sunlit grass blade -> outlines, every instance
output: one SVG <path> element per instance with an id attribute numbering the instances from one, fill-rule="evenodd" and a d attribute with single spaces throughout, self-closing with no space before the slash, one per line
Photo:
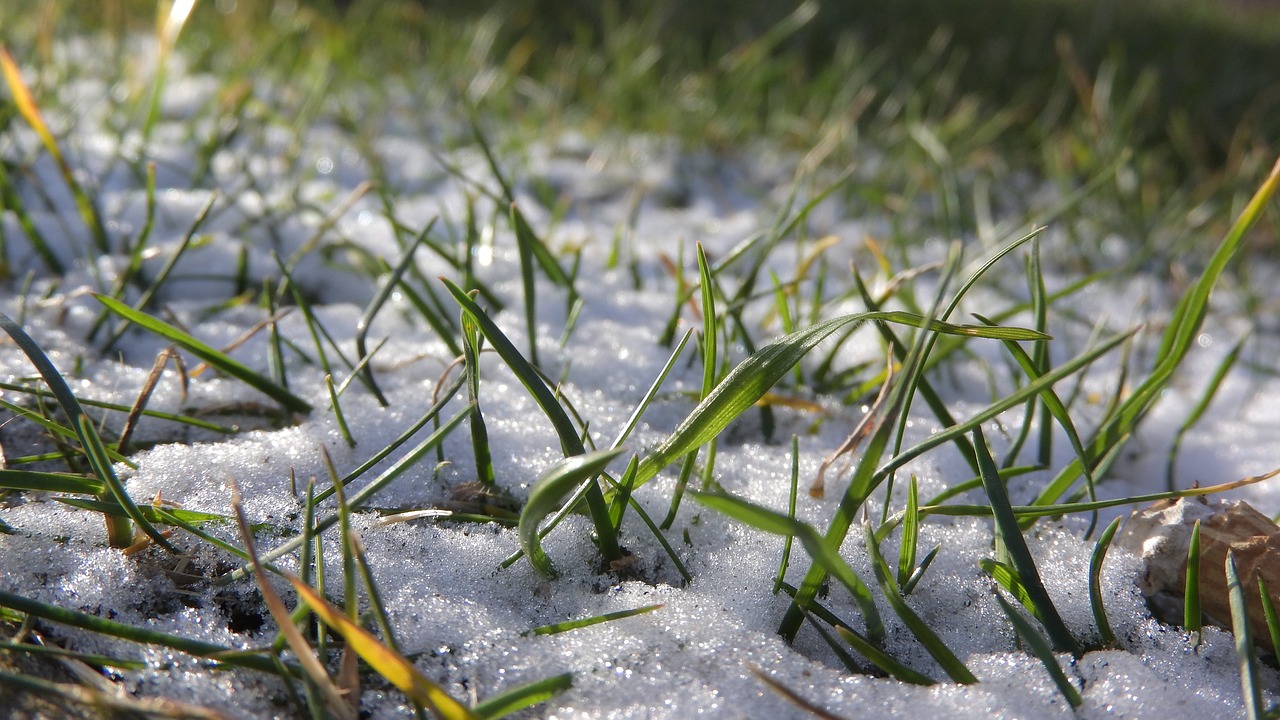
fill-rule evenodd
<path id="1" fill-rule="evenodd" d="M 0 43 L 0 72 L 4 77 L 19 113 L 37 135 L 55 162 L 63 179 L 71 193 L 93 240 L 96 251 L 105 254 L 110 252 L 106 231 L 95 205 L 76 178 L 75 173 L 67 162 L 22 77 L 21 72 L 7 48 Z"/>
<path id="2" fill-rule="evenodd" d="M 257 389 L 278 402 L 285 408 L 291 411 L 305 414 L 311 411 L 311 405 L 274 382 L 256 372 L 222 352 L 217 350 L 176 327 L 145 313 L 138 311 L 119 301 L 102 294 L 94 294 L 96 298 L 110 310 L 142 328 L 174 342 L 219 370 Z"/>
<path id="3" fill-rule="evenodd" d="M 538 627 L 524 633 L 526 635 L 553 635 L 594 625 L 635 616 L 651 612 L 663 607 L 663 604 L 659 603 L 626 610 L 618 611 L 582 619 L 562 622 Z"/>
<path id="4" fill-rule="evenodd" d="M 816 565 L 821 567 L 847 589 L 862 612 L 868 638 L 875 645 L 883 641 L 884 629 L 878 610 L 867 586 L 822 535 L 811 526 L 794 518 L 732 496 L 702 492 L 696 492 L 691 495 L 700 504 L 762 531 L 798 539 Z"/>
<path id="5" fill-rule="evenodd" d="M 936 680 L 924 674 L 907 667 L 856 633 L 841 625 L 835 625 L 835 629 L 838 635 L 855 650 L 878 668 L 884 671 L 893 678 L 906 683 L 924 686 L 936 685 Z"/>
<path id="6" fill-rule="evenodd" d="M 283 635 L 306 675 L 324 697 L 328 710 L 341 720 L 357 720 L 356 705 L 358 698 L 346 698 L 335 684 L 313 648 L 308 643 L 296 625 L 283 601 L 273 588 L 257 553 L 251 529 L 240 500 L 238 489 L 233 488 L 232 506 L 235 512 L 246 551 L 256 571 L 255 576 L 264 601 L 279 630 Z M 331 626 L 335 626 L 326 616 L 320 615 Z M 311 592 L 311 587 L 303 585 L 307 591 Z M 298 594 L 307 600 L 300 589 Z M 294 582 L 296 588 L 303 584 Z M 307 602 L 314 609 L 314 604 Z"/>
<path id="7" fill-rule="evenodd" d="M 864 528 L 865 543 L 873 570 L 882 593 L 894 611 L 931 656 L 935 659 L 953 681 L 962 684 L 971 684 L 979 682 L 976 677 L 927 624 L 907 603 L 893 578 L 892 571 L 880 552 L 872 527 L 868 523 Z"/>
<path id="8" fill-rule="evenodd" d="M 1117 516 L 1099 536 L 1091 555 L 1089 575 L 1090 600 L 1094 619 L 1099 631 L 1101 646 L 1106 647 L 1114 646 L 1116 638 L 1109 621 L 1103 600 L 1101 577 L 1101 573 L 1107 553 L 1113 538 L 1123 519 Z"/>
<path id="9" fill-rule="evenodd" d="M 340 610 L 329 603 L 312 588 L 293 576 L 287 576 L 301 600 L 325 623 L 341 635 L 347 643 L 370 667 L 409 697 L 430 709 L 437 718 L 452 720 L 471 720 L 478 717 L 474 712 L 449 695 L 441 687 L 424 676 L 402 655 L 390 649 L 362 627 L 353 622 Z"/>
<path id="10" fill-rule="evenodd" d="M 793 520 L 795 519 L 799 480 L 799 439 L 797 435 L 793 435 L 791 441 L 791 460 L 790 489 L 787 516 Z M 785 537 L 783 550 L 773 590 L 775 594 L 780 590 L 789 566 L 790 558 L 794 537 L 788 533 Z"/>
<path id="11" fill-rule="evenodd" d="M 161 13 L 164 17 L 163 21 L 157 23 L 157 59 L 151 97 L 142 129 L 142 138 L 144 145 L 148 142 L 152 131 L 159 118 L 161 97 L 168 73 L 168 63 L 180 33 L 195 5 L 195 0 L 171 0 L 159 3 L 159 11 L 168 6 L 168 13 Z"/>
<path id="12" fill-rule="evenodd" d="M 997 591 L 996 598 L 1018 635 L 1037 658 L 1041 661 L 1061 693 L 1073 709 L 1083 704 L 1083 699 L 1079 692 L 1062 671 L 1052 648 L 1029 621 L 1023 618 L 1015 606 L 1008 601 Z"/>
<path id="13" fill-rule="evenodd" d="M 928 321 L 918 315 L 899 311 L 863 313 L 841 316 L 784 337 L 760 349 L 738 365 L 701 401 L 669 436 L 642 460 L 638 473 L 637 486 L 644 484 L 664 468 L 685 454 L 715 438 L 732 421 L 757 402 L 784 375 L 810 351 L 828 337 L 845 328 L 870 321 L 881 321 L 905 324 L 914 327 L 928 326 L 931 331 L 1003 339 L 1044 339 L 1040 333 L 1018 328 L 1003 328 L 992 333 L 980 326 L 959 326 L 938 321 Z"/>
<path id="14" fill-rule="evenodd" d="M 99 480 L 91 477 L 63 473 L 43 472 L 6 468 L 0 470 L 0 488 L 12 490 L 24 490 L 42 492 L 70 493 L 100 496 L 107 492 L 106 484 Z"/>
<path id="15" fill-rule="evenodd" d="M 974 446 L 983 482 L 997 527 L 999 541 L 1003 544 L 1018 578 L 1025 585 L 1028 596 L 1029 607 L 1034 607 L 1036 616 L 1045 627 L 1056 649 L 1079 656 L 1080 648 L 1066 627 L 1043 584 L 1037 567 L 1023 537 L 1017 516 L 1012 512 L 1007 490 L 999 477 L 995 462 L 989 451 L 980 428 L 975 428 L 973 434 Z"/>
<path id="16" fill-rule="evenodd" d="M 1249 618 L 1246 591 L 1239 575 L 1233 550 L 1228 550 L 1225 562 L 1225 572 L 1235 645 L 1241 682 L 1243 702 L 1246 717 L 1250 720 L 1261 720 L 1270 716 L 1264 703 L 1262 695 L 1263 680 L 1258 666 Z"/>
<path id="17" fill-rule="evenodd" d="M 902 585 L 902 594 L 906 596 L 911 594 L 916 586 L 923 577 L 934 560 L 938 555 L 942 547 L 942 544 L 937 544 L 927 553 L 910 575 Z"/>
<path id="18" fill-rule="evenodd" d="M 1189 631 L 1196 633 L 1201 632 L 1203 617 L 1200 595 L 1201 585 L 1200 581 L 1201 557 L 1201 528 L 1200 521 L 1196 520 L 1192 530 L 1188 548 L 1185 577 L 1184 594 L 1184 612 L 1183 625 Z"/>
<path id="19" fill-rule="evenodd" d="M 624 452 L 622 448 L 612 448 L 572 456 L 561 461 L 542 475 L 535 484 L 525 505 L 521 512 L 518 530 L 522 548 L 532 564 L 539 574 L 548 579 L 554 579 L 557 574 L 551 562 L 542 549 L 538 531 L 540 522 L 559 507 L 558 502 L 574 487 L 585 482 L 595 482 L 595 478 L 605 469 L 610 462 Z"/>
<path id="20" fill-rule="evenodd" d="M 468 398 L 472 405 L 472 414 L 469 422 L 471 431 L 473 452 L 476 467 L 477 481 L 487 485 L 494 485 L 495 479 L 487 429 L 479 403 L 480 389 L 480 377 L 479 358 L 482 347 L 481 335 L 478 329 L 463 311 L 460 322 L 462 326 L 464 369 L 467 380 L 467 388 Z"/>

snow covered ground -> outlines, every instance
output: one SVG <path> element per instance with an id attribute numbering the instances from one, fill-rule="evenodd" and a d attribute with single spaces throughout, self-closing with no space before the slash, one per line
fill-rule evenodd
<path id="1" fill-rule="evenodd" d="M 943 547 L 909 602 L 982 682 L 921 687 L 847 672 L 810 628 L 790 647 L 775 634 L 789 599 L 771 591 L 784 543 L 686 500 L 667 536 L 694 579 L 687 584 L 634 515 L 623 530 L 641 580 L 599 570 L 587 518 L 571 515 L 546 543 L 561 578 L 545 582 L 527 562 L 498 567 L 519 546 L 514 528 L 431 519 L 385 524 L 372 512 L 353 517 L 402 650 L 458 699 L 483 698 L 520 683 L 570 671 L 574 687 L 528 713 L 559 718 L 807 717 L 751 674 L 754 667 L 842 718 L 1240 717 L 1244 713 L 1232 636 L 1209 627 L 1201 639 L 1154 620 L 1136 587 L 1140 561 L 1114 549 L 1103 572 L 1105 601 L 1119 647 L 1058 659 L 1085 702 L 1074 712 L 1038 660 L 1021 648 L 977 562 L 992 555 L 992 524 L 984 518 L 933 518 L 923 527 L 921 545 Z M 793 157 L 758 149 L 728 155 L 688 154 L 660 138 L 615 138 L 597 146 L 573 134 L 528 145 L 519 156 L 501 156 L 522 208 L 553 249 L 581 247 L 582 316 L 562 346 L 567 295 L 541 277 L 537 305 L 539 355 L 600 446 L 613 440 L 671 352 L 657 341 L 673 314 L 677 286 L 666 260 L 696 284 L 695 241 L 715 260 L 772 223 L 792 186 Z M 186 133 L 213 83 L 176 73 L 147 156 L 157 159 L 156 224 L 144 275 L 157 273 L 211 197 L 214 209 L 153 306 L 212 346 L 226 346 L 269 314 L 252 303 L 214 310 L 242 287 L 255 289 L 279 274 L 272 252 L 285 259 L 320 238 L 295 266 L 295 278 L 348 357 L 354 357 L 355 326 L 375 289 L 360 252 L 394 261 L 402 251 L 376 193 L 364 194 L 325 232 L 321 223 L 372 172 L 360 149 L 331 124 L 307 130 L 297 164 L 284 162 L 296 138 L 270 127 L 215 154 L 206 185 L 189 186 L 197 149 Z M 356 445 L 341 436 L 319 367 L 287 354 L 289 388 L 317 409 L 294 424 L 219 436 L 148 418 L 134 441 L 156 444 L 117 468 L 140 503 L 158 496 L 192 510 L 229 514 L 232 482 L 239 485 L 250 519 L 279 529 L 257 538 L 264 550 L 299 531 L 302 507 L 297 489 L 314 477 L 327 487 L 322 447 L 343 475 L 385 446 L 424 413 L 453 355 L 398 292 L 370 328 L 374 374 L 391 403 L 384 408 L 357 382 L 340 401 Z M 153 549 L 144 559 L 107 548 L 101 517 L 31 494 L 0 506 L 0 519 L 16 532 L 0 536 L 0 590 L 228 647 L 260 647 L 275 636 L 252 580 L 180 593 L 159 567 L 172 562 Z M 87 337 L 102 308 L 86 290 L 101 289 L 128 258 L 94 253 L 51 160 L 35 162 L 50 206 L 32 199 L 33 219 L 72 267 L 62 278 L 45 273 L 12 212 L 2 216 L 12 277 L 37 273 L 26 293 L 18 280 L 6 284 L 0 310 L 19 318 L 83 398 L 132 404 L 165 340 L 133 330 L 107 355 Z M 492 202 L 443 168 L 419 129 L 393 119 L 377 142 L 396 219 L 414 232 L 436 217 L 435 239 L 453 244 L 465 231 L 468 196 L 476 199 L 482 239 L 474 269 L 507 305 L 492 317 L 519 348 L 527 348 L 516 241 Z M 780 409 L 770 442 L 751 412 L 720 438 L 714 476 L 726 491 L 780 511 L 788 507 L 792 434 L 800 438 L 798 518 L 824 529 L 848 478 L 829 476 L 826 499 L 809 498 L 803 490 L 865 411 L 824 396 L 820 408 Z M 1273 469 L 1280 414 L 1275 378 L 1240 365 L 1184 442 L 1176 473 L 1181 485 L 1223 483 Z M 235 718 L 291 715 L 279 681 L 248 672 L 209 672 L 204 661 L 52 625 L 46 633 L 81 651 L 144 659 L 148 668 L 118 673 L 129 690 L 219 708 Z M 1166 448 L 1228 348 L 1250 326 L 1226 292 L 1182 372 L 1098 490 L 1105 498 L 1163 491 Z M 481 401 L 499 485 L 518 498 L 563 454 L 548 421 L 505 365 L 487 354 L 481 361 Z M 79 111 L 67 147 L 96 190 L 112 238 L 136 235 L 146 219 L 144 186 L 103 124 L 111 88 L 87 83 L 66 87 Z M 1167 279 L 1137 276 L 1095 284 L 1049 314 L 1058 363 L 1083 349 L 1093 320 L 1117 330 L 1167 318 Z M 803 242 L 791 234 L 764 261 L 785 282 L 816 239 L 830 235 L 826 299 L 846 292 L 851 261 L 875 275 L 864 237 L 886 238 L 884 220 L 859 217 L 836 193 L 810 214 Z M 1096 637 L 1088 594 L 1088 517 L 1041 521 L 1027 537 L 1053 598 L 1076 637 Z M 431 455 L 376 496 L 378 508 L 428 508 L 449 502 L 458 486 L 475 478 L 470 436 L 462 429 L 444 442 L 444 465 Z M 934 378 L 953 414 L 961 418 L 989 402 L 991 384 L 1007 389 L 1010 372 L 997 342 L 973 341 L 971 359 L 952 358 Z M 149 405 L 170 412 L 271 405 L 259 392 L 209 371 L 192 378 L 186 396 L 171 365 Z M 641 454 L 664 438 L 690 410 L 703 373 L 691 345 L 626 447 Z M 1026 291 L 1020 250 L 980 286 L 963 308 L 991 315 Z M 946 445 L 906 465 L 927 498 L 973 475 Z M 1089 369 L 1072 413 L 1084 428 L 1119 383 L 1117 352 Z M 887 606 L 887 652 L 931 677 L 946 677 Z M 654 604 L 653 612 L 548 637 L 526 634 L 534 627 Z M 409 711 L 400 693 L 374 683 L 361 700 L 369 718 L 404 717 Z M 194 573 L 211 576 L 232 567 L 229 555 L 180 534 Z M 1054 468 L 1012 481 L 1013 502 L 1026 502 L 1072 455 L 1059 433 Z M 666 515 L 677 467 L 636 492 L 651 517 Z M 486 189 L 497 187 L 478 148 L 467 147 L 444 156 Z M 883 361 L 876 334 L 865 329 L 842 350 L 841 366 Z M 743 319 L 758 339 L 781 334 L 769 298 L 747 304 Z M 15 124 L 0 137 L 0 153 L 24 161 L 39 154 L 35 137 Z M 1266 482 L 1232 492 L 1269 516 L 1280 512 L 1280 489 Z M 230 354 L 264 373 L 271 345 L 259 331 Z M 16 346 L 0 344 L 0 378 L 11 381 L 34 375 Z M 424 248 L 416 254 L 420 286 L 457 270 Z M 306 352 L 315 348 L 300 312 L 279 321 L 279 333 Z M 1018 410 L 985 428 L 999 457 L 1021 422 Z M 1267 366 L 1280 338 L 1264 323 L 1245 356 Z M 21 419 L 0 428 L 5 455 L 27 455 Z M 842 553 L 864 580 L 873 578 L 861 541 L 849 540 Z M 341 596 L 336 533 L 325 534 L 331 593 Z M 848 595 L 836 586 L 823 602 L 840 617 L 859 617 Z M 912 407 L 915 441 L 939 429 L 921 402 Z M 945 244 L 929 240 L 911 252 L 912 265 L 942 259 Z M 1067 235 L 1052 226 L 1041 241 L 1049 258 L 1064 250 Z M 809 562 L 797 546 L 787 580 L 796 584 Z M 1047 282 L 1060 288 L 1077 278 L 1050 267 Z M 677 334 L 702 322 L 686 303 Z M 214 524 L 207 530 L 238 544 L 233 524 Z M 971 240 L 965 256 L 975 262 L 993 250 Z M 921 278 L 920 302 L 928 302 L 936 272 Z M 849 300 L 823 310 L 830 315 L 863 309 Z M 544 203 L 549 197 L 570 201 L 562 218 Z M 621 263 L 608 266 L 621 231 Z M 398 454 L 351 486 L 357 490 Z M 883 548 L 896 558 L 897 532 Z"/>

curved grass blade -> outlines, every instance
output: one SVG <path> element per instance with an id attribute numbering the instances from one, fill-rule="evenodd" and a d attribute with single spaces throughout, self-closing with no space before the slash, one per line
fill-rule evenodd
<path id="1" fill-rule="evenodd" d="M 692 496 L 700 504 L 760 530 L 774 534 L 797 538 L 815 563 L 840 582 L 850 593 L 862 612 L 869 640 L 874 644 L 882 643 L 884 636 L 884 628 L 877 608 L 868 588 L 841 556 L 812 526 L 788 516 L 729 495 L 700 492 L 693 492 Z"/>
<path id="2" fill-rule="evenodd" d="M 1109 547 L 1116 532 L 1123 518 L 1117 517 L 1108 526 L 1100 536 L 1091 555 L 1089 577 L 1090 598 L 1093 615 L 1099 631 L 1101 644 L 1105 647 L 1115 645 L 1116 638 L 1108 619 L 1103 601 L 1101 586 L 1101 572 Z"/>
<path id="3" fill-rule="evenodd" d="M 520 710 L 546 701 L 572 687 L 573 674 L 565 673 L 518 686 L 473 705 L 472 713 L 486 720 L 495 720 Z"/>
<path id="4" fill-rule="evenodd" d="M 1233 551 L 1228 550 L 1225 562 L 1225 572 L 1232 619 L 1232 628 L 1238 660 L 1245 714 L 1249 720 L 1261 720 L 1269 716 L 1262 699 L 1262 679 L 1260 675 L 1248 616 L 1247 601 L 1243 584 L 1239 576 Z"/>
<path id="5" fill-rule="evenodd" d="M 44 492 L 70 493 L 100 496 L 108 492 L 106 484 L 96 479 L 80 475 L 61 473 L 31 471 L 5 468 L 0 470 L 0 488 L 11 490 L 22 490 Z M 114 507 L 114 503 L 103 503 Z"/>
<path id="6" fill-rule="evenodd" d="M 1261 603 L 1267 627 L 1273 653 L 1280 653 L 1280 619 L 1271 597 L 1264 577 L 1260 573 L 1258 580 Z"/>
<path id="7" fill-rule="evenodd" d="M 557 577 L 557 573 L 542 548 L 538 534 L 538 524 L 548 515 L 555 511 L 561 498 L 574 487 L 584 482 L 595 483 L 595 479 L 611 461 L 623 453 L 622 448 L 611 448 L 572 456 L 559 462 L 541 476 L 535 484 L 521 513 L 518 528 L 520 543 L 531 563 L 541 576 L 549 580 Z"/>
<path id="8" fill-rule="evenodd" d="M 747 666 L 755 677 L 776 693 L 803 710 L 808 714 L 821 720 L 844 720 L 838 716 L 829 712 L 808 700 L 794 690 L 772 677 L 761 668 L 753 663 Z"/>
<path id="9" fill-rule="evenodd" d="M 562 450 L 567 457 L 584 454 L 585 449 L 577 430 L 564 409 L 538 373 L 498 327 L 469 295 L 447 278 L 441 278 L 447 289 L 503 361 L 518 378 L 552 424 L 561 442 Z M 584 496 L 597 533 L 600 550 L 605 559 L 611 561 L 621 557 L 614 526 L 604 496 L 598 485 L 594 482 L 588 484 Z"/>
<path id="10" fill-rule="evenodd" d="M 376 316 L 390 297 L 392 292 L 412 263 L 415 252 L 431 229 L 435 222 L 434 217 L 420 233 L 417 239 L 406 248 L 390 273 L 380 281 L 379 285 L 356 326 L 355 342 L 358 358 L 362 360 L 368 356 L 366 344 L 368 332 Z M 366 364 L 362 372 L 366 384 L 382 406 L 386 407 L 389 403 L 374 379 L 371 368 Z"/>
<path id="11" fill-rule="evenodd" d="M 1083 704 L 1083 699 L 1079 692 L 1071 683 L 1059 665 L 1052 648 L 1036 630 L 1033 625 L 1020 615 L 1017 609 L 997 591 L 996 597 L 1002 609 L 1014 627 L 1017 633 L 1042 663 L 1058 688 L 1073 709 Z"/>
<path id="12" fill-rule="evenodd" d="M 154 317 L 136 310 L 106 295 L 95 293 L 95 297 L 111 311 L 144 329 L 171 340 L 219 370 L 240 380 L 269 396 L 290 411 L 306 414 L 312 410 L 311 405 L 282 387 L 225 354 L 211 347 L 182 330 Z"/>
<path id="13" fill-rule="evenodd" d="M 171 552 L 178 552 L 140 513 L 115 473 L 111 459 L 94 426 L 49 358 L 26 332 L 6 315 L 0 313 L 0 329 L 4 330 L 34 365 L 77 433 L 83 451 L 96 477 L 103 483 L 107 491 L 98 495 L 99 500 L 107 501 L 114 500 L 142 530 L 158 544 Z M 109 545 L 118 548 L 129 547 L 132 543 L 132 529 L 128 519 L 105 515 Z"/>
<path id="14" fill-rule="evenodd" d="M 1079 646 L 1066 627 L 1045 588 L 1033 559 L 1022 535 L 1017 516 L 1012 511 L 1007 491 L 1000 479 L 995 462 L 989 451 L 980 428 L 975 428 L 973 434 L 976 457 L 1001 541 L 1005 547 L 1013 567 L 1027 591 L 1029 601 L 1037 617 L 1045 627 L 1057 650 L 1071 653 L 1078 657 L 1080 653 Z"/>
<path id="15" fill-rule="evenodd" d="M 903 517 L 902 535 L 897 572 L 897 581 L 900 587 L 904 587 L 907 580 L 915 570 L 915 565 L 918 542 L 920 518 L 918 496 L 918 482 L 914 473 L 909 480 L 907 503 Z"/>
<path id="16" fill-rule="evenodd" d="M 460 321 L 463 338 L 464 373 L 467 379 L 467 388 L 468 398 L 472 406 L 470 421 L 473 451 L 478 482 L 491 486 L 496 482 L 490 449 L 487 428 L 479 405 L 480 385 L 479 357 L 481 350 L 481 335 L 474 324 L 463 311 Z"/>
<path id="17" fill-rule="evenodd" d="M 874 532 L 870 524 L 864 524 L 864 533 L 866 545 L 873 570 L 882 593 L 895 612 L 913 634 L 953 681 L 962 684 L 973 684 L 978 682 L 977 678 L 954 654 L 928 625 L 910 607 L 900 592 L 893 578 L 891 569 L 883 557 L 876 541 Z"/>
<path id="18" fill-rule="evenodd" d="M 793 434 L 791 441 L 791 466 L 790 489 L 788 507 L 788 517 L 794 520 L 795 518 L 799 479 L 799 457 L 798 436 Z M 794 537 L 789 534 L 785 536 L 783 551 L 774 585 L 774 594 L 778 593 L 784 581 L 789 564 Z"/>
<path id="19" fill-rule="evenodd" d="M 1176 432 L 1169 448 L 1166 466 L 1166 488 L 1173 491 L 1176 487 L 1175 472 L 1176 462 L 1184 436 L 1199 420 L 1207 410 L 1225 378 L 1237 362 L 1250 335 L 1246 334 L 1237 341 L 1220 363 L 1208 382 L 1200 399 Z"/>
<path id="20" fill-rule="evenodd" d="M 902 594 L 906 596 L 911 594 L 916 586 L 922 578 L 942 548 L 942 544 L 937 544 L 927 553 L 902 586 Z"/>

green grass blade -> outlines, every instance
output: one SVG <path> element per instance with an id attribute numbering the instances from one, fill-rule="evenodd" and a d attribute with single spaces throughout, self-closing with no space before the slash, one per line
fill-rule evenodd
<path id="1" fill-rule="evenodd" d="M 583 483 L 596 483 L 595 479 L 609 463 L 624 451 L 620 448 L 595 451 L 572 456 L 559 462 L 541 476 L 535 484 L 520 515 L 518 530 L 521 546 L 531 563 L 541 576 L 549 580 L 556 578 L 557 574 L 550 560 L 542 549 L 537 530 L 540 522 L 558 508 L 558 503 L 573 487 Z"/>
<path id="2" fill-rule="evenodd" d="M 193 640 L 123 623 L 33 600 L 8 592 L 0 591 L 0 606 L 53 622 L 139 643 L 171 648 L 196 657 L 205 658 L 233 666 L 246 668 L 274 675 L 280 674 L 280 668 L 273 659 L 257 654 L 247 654 L 222 646 L 197 640 Z M 286 666 L 290 674 L 296 673 L 296 667 Z"/>
<path id="3" fill-rule="evenodd" d="M 1189 631 L 1199 633 L 1202 628 L 1202 606 L 1200 598 L 1201 532 L 1200 520 L 1194 524 L 1189 544 L 1185 575 L 1184 598 L 1184 627 Z"/>
<path id="4" fill-rule="evenodd" d="M 472 414 L 469 422 L 471 431 L 473 451 L 478 481 L 489 486 L 495 485 L 495 475 L 492 460 L 487 429 L 479 403 L 480 387 L 479 357 L 482 349 L 481 336 L 478 329 L 464 311 L 461 318 L 463 341 L 464 370 L 467 380 L 468 398 L 472 405 Z"/>
<path id="5" fill-rule="evenodd" d="M 1200 399 L 1176 432 L 1168 453 L 1166 468 L 1166 488 L 1173 491 L 1176 487 L 1175 470 L 1176 462 L 1184 436 L 1200 419 L 1207 410 L 1226 377 L 1237 362 L 1246 343 L 1250 336 L 1246 334 L 1236 342 L 1218 366 L 1208 382 Z"/>
<path id="6" fill-rule="evenodd" d="M 974 445 L 983 482 L 991 507 L 1000 539 L 1006 549 L 1018 577 L 1026 587 L 1030 603 L 1036 610 L 1036 615 L 1045 627 L 1057 650 L 1079 656 L 1080 652 L 1079 646 L 1066 627 L 1044 586 L 1035 563 L 1022 535 L 1017 516 L 1012 512 L 1007 490 L 999 477 L 995 462 L 988 449 L 980 428 L 975 428 L 973 434 Z"/>
<path id="7" fill-rule="evenodd" d="M 413 261 L 415 252 L 435 222 L 434 218 L 422 231 L 414 242 L 410 243 L 389 273 L 381 281 L 357 323 L 355 335 L 355 344 L 358 357 L 362 360 L 369 356 L 366 345 L 368 332 L 374 320 Z M 366 363 L 363 373 L 367 385 L 384 408 L 389 403 L 374 379 L 371 368 Z"/>
<path id="8" fill-rule="evenodd" d="M 0 470 L 0 488 L 9 490 L 70 493 L 100 496 L 107 492 L 106 484 L 94 478 L 71 474 L 31 471 L 7 468 Z"/>
<path id="9" fill-rule="evenodd" d="M 868 588 L 832 546 L 811 526 L 788 516 L 729 495 L 695 492 L 692 497 L 700 504 L 760 530 L 774 534 L 797 538 L 815 563 L 840 582 L 850 593 L 862 612 L 867 629 L 867 636 L 874 645 L 883 641 L 884 630 L 878 610 Z"/>
<path id="10" fill-rule="evenodd" d="M 962 684 L 973 684 L 979 681 L 927 624 L 911 608 L 901 594 L 892 574 L 891 570 L 881 553 L 872 528 L 868 523 L 864 528 L 864 536 L 871 564 L 879 586 L 883 595 L 895 612 L 930 655 L 934 658 L 953 681 Z"/>
<path id="11" fill-rule="evenodd" d="M 1233 551 L 1228 550 L 1225 562 L 1225 569 L 1233 631 L 1241 681 L 1243 702 L 1246 717 L 1250 720 L 1261 720 L 1267 716 L 1266 709 L 1262 697 L 1262 687 L 1263 683 L 1258 666 L 1247 609 L 1247 601 L 1244 586 L 1239 576 Z"/>
<path id="12" fill-rule="evenodd" d="M 799 441 L 797 435 L 793 435 L 791 441 L 791 460 L 790 489 L 788 507 L 788 518 L 795 519 L 799 480 Z M 783 552 L 780 560 L 779 567 L 775 580 L 774 589 L 774 595 L 781 589 L 788 568 L 794 537 L 789 534 L 785 536 Z"/>
<path id="13" fill-rule="evenodd" d="M 282 387 L 225 354 L 211 347 L 182 330 L 154 317 L 133 309 L 127 305 L 105 295 L 95 294 L 96 298 L 110 310 L 142 328 L 174 342 L 219 370 L 257 389 L 278 402 L 285 408 L 291 411 L 305 414 L 311 411 L 311 405 Z"/>
<path id="14" fill-rule="evenodd" d="M 897 574 L 897 581 L 900 587 L 904 585 L 915 569 L 915 565 L 919 531 L 919 524 L 920 516 L 919 512 L 918 485 L 916 477 L 913 473 L 909 482 L 907 504 L 903 516 L 902 533 Z"/>
<path id="15" fill-rule="evenodd" d="M 522 635 L 552 635 L 594 625 L 635 616 L 651 612 L 663 607 L 663 604 L 659 603 L 626 610 L 612 612 L 592 617 L 552 624 L 538 627 L 524 633 Z"/>
<path id="16" fill-rule="evenodd" d="M 565 673 L 518 686 L 480 702 L 472 707 L 472 711 L 478 716 L 487 720 L 496 720 L 510 714 L 546 701 L 571 688 L 573 677 L 572 673 Z"/>
<path id="17" fill-rule="evenodd" d="M 503 361 L 521 382 L 550 421 L 560 440 L 562 449 L 566 456 L 582 455 L 585 448 L 571 419 L 538 373 L 520 353 L 506 336 L 470 296 L 448 279 L 441 278 L 447 289 Z M 597 531 L 600 550 L 606 560 L 615 560 L 621 557 L 614 528 L 605 499 L 598 485 L 594 482 L 587 485 L 585 499 Z"/>
<path id="18" fill-rule="evenodd" d="M 927 553 L 902 586 L 902 594 L 906 596 L 911 594 L 930 566 L 941 550 L 942 544 L 937 544 Z"/>
<path id="19" fill-rule="evenodd" d="M 1100 536 L 1091 555 L 1089 575 L 1090 600 L 1095 622 L 1099 631 L 1101 644 L 1105 647 L 1115 646 L 1116 638 L 1109 621 L 1103 601 L 1101 582 L 1101 573 L 1107 552 L 1114 536 L 1121 523 L 1122 518 L 1117 517 L 1108 526 Z"/>
<path id="20" fill-rule="evenodd" d="M 1029 621 L 1023 618 L 1016 608 L 997 592 L 996 597 L 1018 635 L 1027 645 L 1042 663 L 1058 688 L 1073 709 L 1083 704 L 1083 699 L 1079 692 L 1071 683 L 1059 665 L 1052 648 Z"/>

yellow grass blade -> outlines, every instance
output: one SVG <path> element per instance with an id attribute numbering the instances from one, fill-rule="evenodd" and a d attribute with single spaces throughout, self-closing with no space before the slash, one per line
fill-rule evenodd
<path id="1" fill-rule="evenodd" d="M 19 112 L 40 138 L 42 143 L 61 169 L 65 169 L 65 162 L 53 136 L 43 119 L 38 106 L 22 78 L 20 70 L 6 47 L 0 44 L 0 70 L 3 74 L 15 104 Z"/>
<path id="2" fill-rule="evenodd" d="M 353 650 L 376 671 L 408 696 L 431 710 L 435 716 L 444 720 L 479 720 L 479 716 L 450 696 L 439 686 L 418 672 L 409 660 L 384 645 L 365 629 L 351 621 L 342 611 L 328 602 L 300 579 L 290 575 L 287 576 L 302 600 L 328 625 L 344 637 L 349 648 Z"/>

